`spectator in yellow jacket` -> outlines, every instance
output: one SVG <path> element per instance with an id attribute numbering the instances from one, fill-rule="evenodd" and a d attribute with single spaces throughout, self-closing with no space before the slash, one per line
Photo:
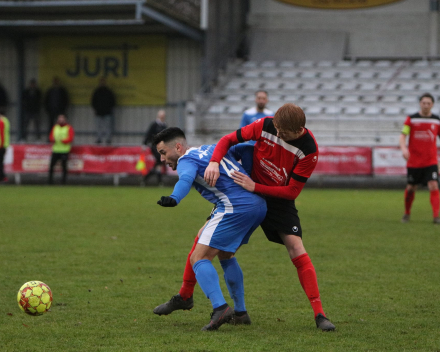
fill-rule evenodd
<path id="1" fill-rule="evenodd" d="M 67 123 L 67 119 L 64 114 L 60 114 L 57 119 L 57 123 L 53 127 L 50 134 L 49 139 L 50 142 L 53 143 L 52 150 L 52 154 L 50 163 L 49 176 L 49 184 L 53 184 L 53 171 L 54 167 L 59 160 L 61 160 L 62 168 L 63 172 L 62 177 L 62 184 L 66 184 L 68 170 L 67 165 L 68 158 L 71 148 L 71 144 L 74 138 L 74 130 L 72 126 Z"/>
<path id="2" fill-rule="evenodd" d="M 3 115 L 3 111 L 0 110 L 0 183 L 8 182 L 6 176 L 4 172 L 4 165 L 3 167 L 4 158 L 6 151 L 7 147 L 9 146 L 10 134 L 10 125 L 8 119 Z"/>

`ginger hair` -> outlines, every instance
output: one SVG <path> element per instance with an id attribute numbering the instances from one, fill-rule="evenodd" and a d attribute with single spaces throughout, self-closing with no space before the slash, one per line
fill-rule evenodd
<path id="1" fill-rule="evenodd" d="M 286 103 L 278 109 L 274 116 L 273 121 L 277 129 L 284 131 L 290 131 L 298 133 L 305 127 L 306 119 L 304 112 L 300 107 L 294 104 L 290 103 Z"/>

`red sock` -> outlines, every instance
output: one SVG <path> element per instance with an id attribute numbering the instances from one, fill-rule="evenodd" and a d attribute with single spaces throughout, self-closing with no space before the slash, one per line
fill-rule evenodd
<path id="1" fill-rule="evenodd" d="M 439 197 L 439 190 L 432 190 L 434 191 L 430 191 L 430 200 L 433 212 L 433 218 L 438 217 L 439 213 L 440 202 Z"/>
<path id="2" fill-rule="evenodd" d="M 190 258 L 198 242 L 198 237 L 196 236 L 193 246 L 191 250 L 188 255 L 185 268 L 184 270 L 183 279 L 183 283 L 181 288 L 179 292 L 180 296 L 185 300 L 186 300 L 192 296 L 194 291 L 194 288 L 197 282 L 192 266 L 190 262 Z"/>
<path id="3" fill-rule="evenodd" d="M 320 298 L 318 286 L 316 273 L 313 265 L 307 253 L 301 255 L 292 259 L 292 263 L 294 264 L 297 269 L 299 279 L 302 286 L 311 304 L 315 317 L 320 313 L 325 316 Z"/>
<path id="4" fill-rule="evenodd" d="M 405 193 L 404 199 L 405 203 L 405 213 L 406 215 L 410 215 L 411 208 L 413 201 L 415 197 L 415 192 L 411 191 L 408 191 L 406 188 Z"/>

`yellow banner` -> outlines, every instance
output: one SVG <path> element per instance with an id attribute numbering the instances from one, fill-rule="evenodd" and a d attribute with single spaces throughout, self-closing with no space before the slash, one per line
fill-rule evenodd
<path id="1" fill-rule="evenodd" d="M 379 6 L 396 2 L 403 0 L 278 0 L 278 1 L 294 5 L 313 8 L 328 9 L 357 9 L 362 8 Z"/>
<path id="2" fill-rule="evenodd" d="M 161 105 L 166 103 L 166 36 L 148 36 L 53 36 L 40 38 L 39 45 L 39 82 L 44 91 L 51 86 L 54 76 L 58 77 L 68 91 L 71 104 L 78 105 L 90 105 L 91 96 L 101 77 L 105 77 L 108 85 L 115 93 L 118 105 Z"/>

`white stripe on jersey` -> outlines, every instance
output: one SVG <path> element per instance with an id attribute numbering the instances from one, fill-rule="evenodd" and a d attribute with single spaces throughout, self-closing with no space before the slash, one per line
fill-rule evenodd
<path id="1" fill-rule="evenodd" d="M 215 196 L 221 200 L 225 207 L 225 213 L 233 213 L 234 208 L 227 195 L 220 191 L 215 187 L 211 187 L 204 179 L 204 178 L 199 175 L 198 174 L 194 182 L 196 182 L 211 192 L 215 194 Z"/>
<path id="2" fill-rule="evenodd" d="M 259 113 L 255 107 L 253 107 L 244 111 L 245 114 L 250 115 L 257 115 L 255 114 Z M 273 114 L 274 113 L 270 110 L 265 108 L 264 110 L 263 108 L 263 114 L 265 114 L 267 116 L 272 116 Z"/>
<path id="3" fill-rule="evenodd" d="M 296 155 L 299 159 L 303 159 L 305 156 L 303 152 L 299 149 L 287 143 L 280 138 L 276 136 L 265 131 L 262 131 L 262 132 L 261 136 L 269 140 L 274 143 L 278 144 L 279 145 L 290 152 Z"/>
<path id="4" fill-rule="evenodd" d="M 440 124 L 440 120 L 439 120 L 432 118 L 411 118 L 411 123 L 415 124 L 418 123 L 423 123 L 436 124 Z"/>
<path id="5" fill-rule="evenodd" d="M 212 236 L 220 222 L 223 218 L 225 213 L 218 213 L 213 216 L 213 217 L 205 227 L 202 232 L 199 238 L 198 243 L 203 244 L 209 246 L 211 241 Z"/>
<path id="6" fill-rule="evenodd" d="M 226 163 L 227 163 L 236 171 L 240 171 L 239 167 L 237 166 L 231 161 L 225 157 L 224 156 L 220 162 L 220 163 L 224 169 L 227 173 L 229 177 L 231 177 L 232 171 L 227 167 Z"/>
<path id="7" fill-rule="evenodd" d="M 199 148 L 192 147 L 188 149 L 185 153 L 185 154 L 178 158 L 177 163 L 178 164 L 180 159 L 186 155 L 188 155 L 190 151 L 191 152 L 192 150 L 196 150 Z"/>

